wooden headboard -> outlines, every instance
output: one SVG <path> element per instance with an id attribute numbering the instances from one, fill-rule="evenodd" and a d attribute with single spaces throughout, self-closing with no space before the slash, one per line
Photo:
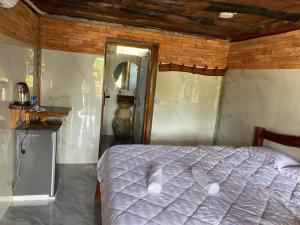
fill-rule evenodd
<path id="1" fill-rule="evenodd" d="M 300 136 L 294 136 L 282 134 L 277 133 L 269 131 L 264 128 L 259 127 L 255 127 L 255 133 L 253 142 L 253 146 L 263 146 L 263 144 L 264 140 L 268 140 L 276 143 L 291 147 L 299 147 L 300 149 Z"/>

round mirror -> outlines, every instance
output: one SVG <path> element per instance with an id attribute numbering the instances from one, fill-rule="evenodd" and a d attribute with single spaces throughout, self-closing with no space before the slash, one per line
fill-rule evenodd
<path id="1" fill-rule="evenodd" d="M 126 62 L 122 62 L 117 65 L 113 73 L 113 77 L 116 89 L 117 88 L 123 90 L 133 90 L 136 88 L 137 78 L 138 66 L 134 63 L 128 61 Z"/>

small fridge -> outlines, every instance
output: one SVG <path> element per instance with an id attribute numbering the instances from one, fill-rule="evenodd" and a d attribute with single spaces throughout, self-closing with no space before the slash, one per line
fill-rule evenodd
<path id="1" fill-rule="evenodd" d="M 35 199 L 44 198 L 48 196 L 51 198 L 55 197 L 56 192 L 58 185 L 60 179 L 56 170 L 57 168 L 56 157 L 58 149 L 58 145 L 59 131 L 61 126 L 61 122 L 58 121 L 54 122 L 32 122 L 26 125 L 24 124 L 16 128 L 15 133 L 15 165 L 14 188 L 14 196 L 35 196 Z"/>

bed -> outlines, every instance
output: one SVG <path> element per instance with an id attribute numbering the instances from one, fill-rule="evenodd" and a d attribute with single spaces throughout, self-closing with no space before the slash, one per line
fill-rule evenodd
<path id="1" fill-rule="evenodd" d="M 97 166 L 98 178 L 101 188 L 102 225 L 171 225 L 226 224 L 230 225 L 237 224 L 300 224 L 300 168 L 296 161 L 278 152 L 262 147 L 264 139 L 269 140 L 292 147 L 300 147 L 300 137 L 277 134 L 261 128 L 256 128 L 253 146 L 240 148 L 216 146 L 200 146 L 196 147 L 176 146 L 141 145 L 121 145 L 110 148 L 100 159 Z M 189 169 L 194 166 L 201 167 L 216 182 L 220 184 L 220 191 L 215 195 L 209 196 L 193 178 Z M 154 163 L 160 164 L 163 169 L 162 190 L 160 194 L 150 194 L 147 189 L 147 177 L 149 173 L 149 167 Z"/>

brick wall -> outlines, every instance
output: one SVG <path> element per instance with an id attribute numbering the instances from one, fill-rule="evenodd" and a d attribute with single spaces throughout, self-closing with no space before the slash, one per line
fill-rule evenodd
<path id="1" fill-rule="evenodd" d="M 228 58 L 228 68 L 231 69 L 296 69 L 300 69 L 300 30 L 296 30 L 298 31 L 294 31 L 282 34 L 254 39 L 235 43 L 231 43 Z"/>
<path id="2" fill-rule="evenodd" d="M 171 63 L 181 64 L 214 67 L 225 68 L 226 64 L 229 47 L 228 41 L 220 40 L 208 40 L 201 38 L 163 32 L 152 32 L 148 30 L 120 26 L 116 26 L 105 24 L 93 23 L 89 23 L 41 17 L 40 23 L 41 23 L 40 39 L 42 48 L 85 53 L 104 55 L 106 38 L 108 37 L 126 39 L 156 43 L 160 43 L 160 51 L 159 60 L 163 63 Z"/>
<path id="3" fill-rule="evenodd" d="M 22 1 L 18 1 L 20 2 L 14 7 L 9 9 L 0 8 L 0 33 L 8 36 L 28 44 L 33 45 L 37 45 L 38 41 L 39 19 L 39 17 L 26 5 Z"/>

